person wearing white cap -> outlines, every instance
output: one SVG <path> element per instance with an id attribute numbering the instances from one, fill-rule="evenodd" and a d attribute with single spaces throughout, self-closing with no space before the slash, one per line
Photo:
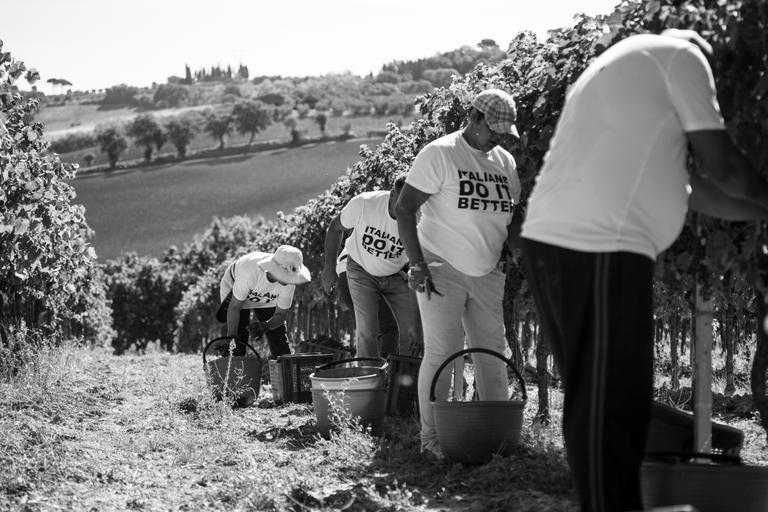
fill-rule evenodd
<path id="1" fill-rule="evenodd" d="M 425 145 L 414 160 L 396 208 L 399 230 L 409 261 L 409 285 L 416 290 L 424 334 L 424 355 L 419 373 L 418 387 L 422 452 L 441 458 L 429 397 L 430 384 L 439 365 L 451 355 L 463 348 L 465 334 L 470 347 L 485 348 L 504 353 L 506 346 L 502 307 L 505 277 L 499 265 L 521 189 L 514 157 L 499 145 L 510 137 L 517 137 L 515 104 L 511 95 L 501 89 L 490 89 L 481 92 L 473 99 L 465 127 Z M 498 358 L 482 354 L 474 357 L 478 395 L 483 400 L 508 400 L 508 382 L 504 363 Z M 443 371 L 437 385 L 436 398 L 447 398 L 450 383 L 448 373 Z M 421 217 L 417 227 L 417 213 L 420 209 Z"/>
<path id="2" fill-rule="evenodd" d="M 582 512 L 639 510 L 643 509 L 639 477 L 651 417 L 653 390 L 653 283 L 656 257 L 674 242 L 684 225 L 688 209 L 730 220 L 768 219 L 768 183 L 729 138 L 719 107 L 713 74 L 707 59 L 712 47 L 693 31 L 677 30 L 627 37 L 609 48 L 590 64 L 570 88 L 544 163 L 530 197 L 521 236 L 527 280 L 535 300 L 543 334 L 564 381 L 563 432 L 568 459 Z M 691 156 L 697 165 L 688 165 Z"/>
<path id="3" fill-rule="evenodd" d="M 248 333 L 255 337 L 266 336 L 272 358 L 290 353 L 285 320 L 291 306 L 296 285 L 300 285 L 311 281 L 310 272 L 303 263 L 303 256 L 300 250 L 292 246 L 282 244 L 274 254 L 256 251 L 237 258 L 228 266 L 220 283 L 220 294 L 221 304 L 216 316 L 219 321 L 227 324 L 227 336 L 235 337 L 244 342 L 248 340 Z M 245 355 L 245 346 L 238 345 L 233 355 Z M 257 319 L 250 323 L 251 310 Z"/>

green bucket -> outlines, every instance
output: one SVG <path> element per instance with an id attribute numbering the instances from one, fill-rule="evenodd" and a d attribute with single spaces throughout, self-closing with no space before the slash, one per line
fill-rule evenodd
<path id="1" fill-rule="evenodd" d="M 433 377 L 430 389 L 430 400 L 439 444 L 446 458 L 452 461 L 468 464 L 482 464 L 488 462 L 495 453 L 504 456 L 510 455 L 519 442 L 522 429 L 524 407 L 527 400 L 525 382 L 511 360 L 492 350 L 480 348 L 470 348 L 455 353 L 442 363 Z M 523 397 L 523 400 L 493 401 L 436 401 L 435 390 L 440 373 L 455 359 L 469 353 L 485 353 L 502 359 L 513 371 L 519 382 Z"/>
<path id="2" fill-rule="evenodd" d="M 263 362 L 256 350 L 248 344 L 231 337 L 219 337 L 208 343 L 203 352 L 203 364 L 207 382 L 212 391 L 215 398 L 219 400 L 229 397 L 236 407 L 247 407 L 253 404 L 258 396 L 260 388 Z M 254 353 L 244 356 L 232 356 L 228 354 L 228 347 L 231 341 L 241 345 L 244 345 Z M 218 357 L 208 360 L 209 353 Z"/>
<path id="3" fill-rule="evenodd" d="M 387 396 L 387 362 L 379 358 L 355 358 L 333 361 L 321 366 L 311 375 L 313 405 L 317 419 L 318 429 L 323 437 L 328 437 L 334 424 L 344 420 L 333 416 L 339 415 L 350 419 L 354 418 L 363 426 L 370 429 L 371 434 L 376 436 L 381 435 Z"/>

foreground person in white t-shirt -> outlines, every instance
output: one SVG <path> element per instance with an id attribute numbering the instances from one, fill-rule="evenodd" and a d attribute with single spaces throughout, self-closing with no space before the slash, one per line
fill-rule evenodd
<path id="1" fill-rule="evenodd" d="M 535 299 L 543 331 L 564 381 L 565 397 L 563 427 L 569 462 L 583 512 L 642 510 L 639 477 L 651 411 L 653 378 L 652 284 L 655 258 L 675 241 L 684 223 L 687 208 L 728 220 L 768 218 L 768 185 L 728 137 L 721 117 L 712 73 L 706 58 L 710 46 L 692 31 L 676 31 L 658 35 L 637 35 L 621 41 L 600 55 L 581 75 L 570 90 L 542 169 L 530 197 L 522 233 L 528 281 Z M 690 175 L 685 166 L 689 144 L 698 165 Z"/>
<path id="2" fill-rule="evenodd" d="M 396 209 L 400 232 L 410 263 L 410 285 L 416 289 L 424 332 L 424 355 L 419 374 L 418 386 L 422 451 L 441 457 L 429 397 L 430 385 L 437 369 L 449 356 L 463 348 L 465 334 L 470 347 L 488 348 L 503 354 L 506 347 L 502 308 L 505 277 L 498 265 L 512 219 L 513 209 L 519 198 L 520 186 L 513 157 L 498 145 L 505 137 L 518 135 L 514 124 L 516 113 L 513 97 L 498 88 L 480 92 L 474 99 L 466 126 L 461 130 L 444 136 L 425 146 L 414 160 Z M 482 354 L 474 356 L 477 391 L 481 400 L 508 400 L 508 383 L 505 365 L 499 358 Z M 449 372 L 442 372 L 436 388 L 436 398 L 444 400 L 448 395 L 450 380 Z M 420 209 L 421 217 L 417 227 L 416 214 Z"/>
<path id="3" fill-rule="evenodd" d="M 407 355 L 420 353 L 422 344 L 421 326 L 415 294 L 409 287 L 403 268 L 407 262 L 394 213 L 394 207 L 406 178 L 401 175 L 395 179 L 391 191 L 374 191 L 364 192 L 352 198 L 332 221 L 327 231 L 325 241 L 325 264 L 321 278 L 325 294 L 330 294 L 336 281 L 336 260 L 344 231 L 353 230 L 345 243 L 345 249 L 348 254 L 346 269 L 349 292 L 354 305 L 357 357 L 375 357 L 386 356 L 379 345 L 380 324 L 379 315 L 382 300 L 390 308 L 398 326 L 398 344 L 397 353 Z"/>

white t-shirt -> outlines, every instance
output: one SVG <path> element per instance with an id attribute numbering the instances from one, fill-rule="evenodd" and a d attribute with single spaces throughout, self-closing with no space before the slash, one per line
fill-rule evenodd
<path id="1" fill-rule="evenodd" d="M 406 179 L 409 185 L 430 195 L 421 208 L 422 217 L 418 225 L 418 237 L 423 248 L 437 255 L 460 271 L 471 276 L 484 276 L 496 268 L 507 234 L 507 227 L 512 218 L 514 205 L 519 201 L 520 187 L 514 159 L 504 148 L 496 147 L 487 153 L 473 148 L 465 141 L 460 130 L 444 136 L 426 145 L 417 156 Z"/>
<path id="2" fill-rule="evenodd" d="M 340 216 L 341 223 L 345 229 L 354 229 L 345 242 L 345 249 L 353 260 L 359 264 L 370 274 L 374 276 L 386 276 L 394 274 L 408 262 L 400 236 L 396 220 L 389 215 L 388 206 L 390 191 L 368 191 L 353 197 L 341 211 Z"/>
<path id="3" fill-rule="evenodd" d="M 348 253 L 345 246 L 337 258 L 335 270 L 337 275 L 338 276 L 347 271 L 347 267 Z"/>
<path id="4" fill-rule="evenodd" d="M 220 290 L 220 297 L 222 302 L 231 289 L 234 298 L 246 301 L 241 308 L 246 309 L 252 309 L 278 307 L 282 309 L 290 309 L 296 285 L 285 285 L 275 282 L 270 282 L 267 278 L 267 272 L 262 269 L 259 264 L 265 261 L 272 256 L 270 253 L 252 252 L 237 259 L 228 267 L 221 281 Z"/>
<path id="5" fill-rule="evenodd" d="M 637 35 L 618 43 L 602 54 L 578 79 L 569 93 L 543 166 L 529 200 L 522 237 L 583 252 L 607 252 L 626 251 L 646 255 L 653 259 L 673 242 L 682 228 L 687 210 L 689 177 L 686 170 L 687 144 L 686 131 L 724 129 L 711 70 L 703 54 L 695 45 L 679 39 L 654 35 Z"/>

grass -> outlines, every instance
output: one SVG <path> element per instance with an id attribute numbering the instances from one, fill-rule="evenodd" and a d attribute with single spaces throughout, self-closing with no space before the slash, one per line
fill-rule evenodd
<path id="1" fill-rule="evenodd" d="M 96 232 L 93 242 L 100 260 L 113 258 L 127 251 L 158 256 L 173 244 L 180 246 L 191 241 L 195 235 L 209 226 L 214 216 L 229 217 L 236 215 L 262 216 L 268 219 L 274 218 L 277 211 L 288 212 L 326 190 L 358 160 L 361 141 L 349 141 L 208 159 L 190 160 L 161 166 L 139 167 L 107 173 L 85 174 L 74 181 L 78 202 L 85 206 L 87 223 Z"/>
<path id="2" fill-rule="evenodd" d="M 147 355 L 112 356 L 106 349 L 88 349 L 71 343 L 55 348 L 42 344 L 26 354 L 23 371 L 0 374 L 0 510 L 251 510 L 284 511 L 378 510 L 393 511 L 575 511 L 560 433 L 561 395 L 554 389 L 551 394 L 553 417 L 549 426 L 534 422 L 537 390 L 529 386 L 521 446 L 512 456 L 474 467 L 422 460 L 418 452 L 418 426 L 414 418 L 386 417 L 381 438 L 372 437 L 360 429 L 346 424 L 328 440 L 319 435 L 313 410 L 309 404 L 274 405 L 269 385 L 265 384 L 254 407 L 233 410 L 210 397 L 199 355 L 174 355 L 150 349 Z M 738 426 L 747 432 L 746 459 L 768 464 L 765 436 L 753 419 L 741 419 Z"/>

